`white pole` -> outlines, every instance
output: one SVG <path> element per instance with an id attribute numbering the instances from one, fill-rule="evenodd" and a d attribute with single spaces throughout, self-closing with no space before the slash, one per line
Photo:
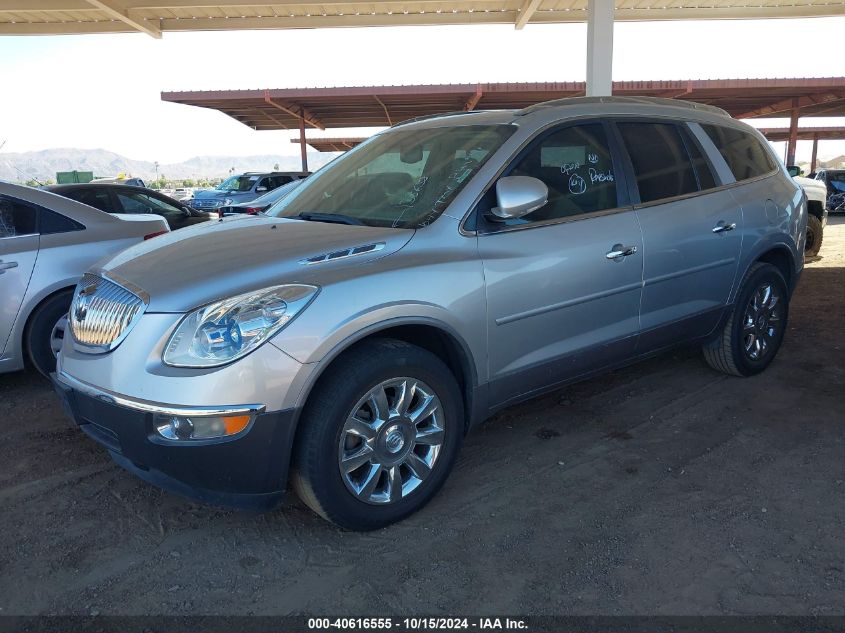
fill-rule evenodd
<path id="1" fill-rule="evenodd" d="M 588 28 L 586 96 L 609 96 L 612 92 L 613 29 L 614 19 L 614 0 L 588 0 Z"/>

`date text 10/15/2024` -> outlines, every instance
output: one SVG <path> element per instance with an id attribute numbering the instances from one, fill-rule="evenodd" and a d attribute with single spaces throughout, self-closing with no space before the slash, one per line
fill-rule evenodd
<path id="1" fill-rule="evenodd" d="M 375 618 L 309 618 L 307 624 L 308 630 L 344 630 L 348 631 L 383 630 L 405 631 L 436 630 L 527 630 L 528 626 L 525 620 L 517 618 L 483 617 L 475 618 L 423 617 L 411 617 L 395 618 L 385 617 Z"/>

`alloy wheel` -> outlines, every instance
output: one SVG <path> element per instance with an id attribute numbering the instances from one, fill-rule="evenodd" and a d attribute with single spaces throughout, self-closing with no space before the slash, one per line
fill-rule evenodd
<path id="1" fill-rule="evenodd" d="M 776 339 L 782 327 L 782 307 L 783 303 L 777 290 L 771 282 L 765 282 L 752 294 L 745 312 L 742 334 L 743 347 L 748 358 L 753 361 L 760 361 L 776 346 Z"/>
<path id="2" fill-rule="evenodd" d="M 340 433 L 338 463 L 341 476 L 348 490 L 359 500 L 373 504 L 388 504 L 397 502 L 406 497 L 421 485 L 431 473 L 441 451 L 445 436 L 445 420 L 441 403 L 433 389 L 422 381 L 407 376 L 382 381 L 360 399 L 349 414 Z"/>
<path id="3" fill-rule="evenodd" d="M 61 349 L 68 323 L 67 313 L 65 314 L 55 324 L 52 329 L 50 337 L 50 346 L 53 356 L 56 357 Z"/>

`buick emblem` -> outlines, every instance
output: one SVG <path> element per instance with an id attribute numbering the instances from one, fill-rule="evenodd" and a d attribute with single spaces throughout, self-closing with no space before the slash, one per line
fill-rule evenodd
<path id="1" fill-rule="evenodd" d="M 90 295 L 96 291 L 96 285 L 93 285 L 86 288 L 80 292 L 75 303 L 73 314 L 74 319 L 78 322 L 82 322 L 86 317 L 90 301 Z"/>

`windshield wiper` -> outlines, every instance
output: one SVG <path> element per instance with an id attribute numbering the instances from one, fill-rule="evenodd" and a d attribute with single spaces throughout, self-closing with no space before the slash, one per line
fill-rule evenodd
<path id="1" fill-rule="evenodd" d="M 313 212 L 303 212 L 298 215 L 290 217 L 293 219 L 299 219 L 309 221 L 325 222 L 352 225 L 365 225 L 360 219 L 351 216 L 335 213 Z"/>

